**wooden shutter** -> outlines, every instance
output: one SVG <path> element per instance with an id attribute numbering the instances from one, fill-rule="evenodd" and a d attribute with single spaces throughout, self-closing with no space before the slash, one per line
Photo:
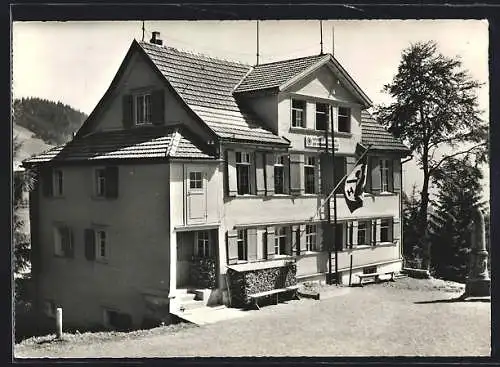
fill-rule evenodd
<path id="1" fill-rule="evenodd" d="M 394 218 L 393 220 L 392 231 L 392 235 L 393 241 L 399 241 L 401 238 L 401 223 L 399 218 Z"/>
<path id="2" fill-rule="evenodd" d="M 238 249 L 237 236 L 238 234 L 236 230 L 229 230 L 227 233 L 227 249 L 228 263 L 229 265 L 236 264 L 238 261 Z"/>
<path id="3" fill-rule="evenodd" d="M 43 194 L 45 197 L 49 197 L 53 196 L 53 170 L 50 168 L 43 168 L 41 171 Z"/>
<path id="4" fill-rule="evenodd" d="M 119 171 L 117 166 L 107 166 L 105 169 L 105 174 L 106 182 L 105 180 L 106 197 L 109 198 L 117 198 L 118 196 L 119 178 Z"/>
<path id="5" fill-rule="evenodd" d="M 165 108 L 164 110 L 165 104 L 165 95 L 163 89 L 159 89 L 152 92 L 151 96 L 152 120 L 153 125 L 160 125 L 164 124 Z"/>
<path id="6" fill-rule="evenodd" d="M 227 159 L 226 165 L 227 169 L 227 192 L 229 196 L 237 196 L 237 181 L 236 160 L 235 151 L 228 150 L 226 151 Z"/>
<path id="7" fill-rule="evenodd" d="M 388 159 L 387 161 L 388 169 L 387 176 L 388 174 L 388 191 L 390 192 L 394 192 L 394 164 L 392 159 Z"/>
<path id="8" fill-rule="evenodd" d="M 89 260 L 95 260 L 96 253 L 95 238 L 95 233 L 93 229 L 85 229 L 84 232 L 85 254 L 86 259 Z"/>
<path id="9" fill-rule="evenodd" d="M 397 192 L 402 190 L 401 183 L 402 178 L 401 171 L 401 160 L 399 159 L 394 159 L 393 162 L 393 191 Z"/>
<path id="10" fill-rule="evenodd" d="M 358 223 L 359 222 L 355 221 L 353 222 L 352 223 L 353 228 L 352 233 L 353 231 L 352 243 L 353 247 L 356 247 L 358 244 Z"/>
<path id="11" fill-rule="evenodd" d="M 375 238 L 376 240 L 376 245 L 379 245 L 381 241 L 381 219 L 376 219 L 376 228 L 375 226 L 376 234 Z"/>
<path id="12" fill-rule="evenodd" d="M 289 156 L 285 155 L 283 156 L 284 172 L 284 192 L 285 194 L 289 194 L 290 192 L 290 171 Z"/>
<path id="13" fill-rule="evenodd" d="M 247 236 L 248 256 L 248 261 L 253 261 L 257 260 L 257 229 L 253 228 L 247 230 Z"/>
<path id="14" fill-rule="evenodd" d="M 267 255 L 267 259 L 271 259 L 274 257 L 275 253 L 275 247 L 274 249 L 275 243 L 275 228 L 273 227 L 267 227 L 266 232 L 266 239 Z"/>
<path id="15" fill-rule="evenodd" d="M 285 254 L 288 255 L 292 255 L 292 251 L 293 247 L 292 242 L 294 241 L 293 236 L 294 233 L 291 226 L 286 226 L 288 227 L 285 227 L 286 240 L 285 249 Z"/>
<path id="16" fill-rule="evenodd" d="M 275 194 L 274 193 L 274 189 L 275 185 L 274 178 L 274 167 L 275 157 L 274 153 L 266 153 L 265 156 L 265 161 L 266 183 L 266 195 L 270 196 Z"/>
<path id="17" fill-rule="evenodd" d="M 256 155 L 254 152 L 250 153 L 249 154 L 250 163 L 249 170 L 249 193 L 253 195 L 256 195 Z"/>
<path id="18" fill-rule="evenodd" d="M 262 196 L 266 194 L 265 169 L 265 154 L 261 152 L 256 152 L 255 155 L 256 178 L 257 191 L 256 189 L 256 191 L 257 195 Z"/>
<path id="19" fill-rule="evenodd" d="M 298 237 L 297 239 L 298 243 L 297 245 L 299 249 L 300 249 L 299 254 L 305 252 L 306 250 L 306 225 L 300 225 L 299 228 L 298 233 Z M 319 237 L 317 237 L 317 240 L 319 240 Z"/>
<path id="20" fill-rule="evenodd" d="M 133 96 L 131 95 L 124 95 L 122 99 L 122 115 L 123 127 L 126 128 L 130 128 L 132 127 L 134 123 L 133 112 Z"/>
<path id="21" fill-rule="evenodd" d="M 304 181 L 303 177 L 304 177 L 303 173 L 304 167 L 304 154 L 290 154 L 290 191 L 292 195 L 304 195 Z"/>
<path id="22" fill-rule="evenodd" d="M 381 177 L 379 157 L 372 157 L 370 158 L 371 164 L 371 189 L 372 193 L 376 194 L 380 193 L 381 189 Z"/>

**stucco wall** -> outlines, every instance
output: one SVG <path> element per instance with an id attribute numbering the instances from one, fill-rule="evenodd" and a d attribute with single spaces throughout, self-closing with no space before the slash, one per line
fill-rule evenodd
<path id="1" fill-rule="evenodd" d="M 168 190 L 169 172 L 167 164 L 154 164 L 150 165 L 123 165 L 119 167 L 119 197 L 113 200 L 93 199 L 93 168 L 89 166 L 63 168 L 64 176 L 64 198 L 41 198 L 40 235 L 42 254 L 41 292 L 44 299 L 52 299 L 63 307 L 64 319 L 66 323 L 79 322 L 83 324 L 102 323 L 102 312 L 101 306 L 115 308 L 120 311 L 130 313 L 135 324 L 140 323 L 144 305 L 141 292 L 146 289 L 168 290 L 169 282 L 169 221 Z M 84 230 L 95 224 L 105 226 L 108 238 L 108 263 L 86 260 L 84 250 Z M 74 239 L 74 258 L 70 259 L 54 257 L 53 226 L 54 222 L 64 223 L 73 229 Z"/>
<path id="2" fill-rule="evenodd" d="M 250 108 L 272 132 L 277 133 L 278 131 L 278 96 L 275 94 L 271 95 L 267 95 L 249 98 L 245 98 L 245 102 Z"/>

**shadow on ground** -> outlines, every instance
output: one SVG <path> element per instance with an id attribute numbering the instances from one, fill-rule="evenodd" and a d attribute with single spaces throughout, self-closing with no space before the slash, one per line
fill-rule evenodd
<path id="1" fill-rule="evenodd" d="M 465 299 L 461 297 L 458 297 L 449 299 L 444 299 L 425 301 L 417 301 L 413 303 L 416 304 L 428 304 L 443 303 L 447 303 L 468 302 L 490 302 L 492 301 L 488 298 L 475 298 Z"/>

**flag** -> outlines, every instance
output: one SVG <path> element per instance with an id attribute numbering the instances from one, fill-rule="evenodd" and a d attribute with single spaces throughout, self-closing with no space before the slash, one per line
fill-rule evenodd
<path id="1" fill-rule="evenodd" d="M 363 202 L 364 190 L 366 182 L 367 170 L 367 155 L 364 156 L 357 164 L 352 171 L 346 178 L 344 186 L 344 196 L 348 207 L 351 213 L 357 209 L 363 206 Z"/>

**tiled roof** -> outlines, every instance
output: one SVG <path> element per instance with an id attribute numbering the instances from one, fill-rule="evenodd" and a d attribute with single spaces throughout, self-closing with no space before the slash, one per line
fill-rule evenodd
<path id="1" fill-rule="evenodd" d="M 274 88 L 278 87 L 286 82 L 298 74 L 325 58 L 325 54 L 305 57 L 258 65 L 254 67 L 235 90 L 236 93 L 263 89 Z"/>
<path id="2" fill-rule="evenodd" d="M 64 145 L 53 148 L 41 154 L 28 159 L 23 162 L 28 164 L 52 161 L 74 161 L 118 159 L 164 158 L 168 157 L 185 158 L 214 158 L 198 144 L 187 138 L 184 132 L 176 127 L 140 127 L 142 128 L 115 131 L 99 132 L 73 140 Z"/>
<path id="3" fill-rule="evenodd" d="M 362 145 L 372 145 L 372 149 L 381 150 L 388 150 L 409 152 L 409 148 L 385 129 L 382 125 L 378 123 L 374 117 L 368 111 L 362 111 L 362 122 L 361 126 L 362 130 Z"/>
<path id="4" fill-rule="evenodd" d="M 233 89 L 251 69 L 249 65 L 217 59 L 181 51 L 174 48 L 160 46 L 144 42 L 138 42 L 141 47 L 180 96 L 197 115 L 220 137 L 240 139 L 274 143 L 289 144 L 286 140 L 265 129 L 252 112 L 242 110 L 233 95 Z"/>

